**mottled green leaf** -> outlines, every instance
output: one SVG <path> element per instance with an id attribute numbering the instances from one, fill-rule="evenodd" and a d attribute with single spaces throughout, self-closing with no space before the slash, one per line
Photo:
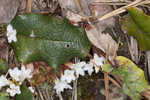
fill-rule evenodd
<path id="1" fill-rule="evenodd" d="M 140 10 L 136 8 L 131 7 L 126 10 L 130 13 L 126 16 L 124 17 L 126 18 L 121 21 L 123 27 L 127 32 L 128 34 L 133 36 L 133 37 L 137 39 L 139 46 L 139 47 L 142 51 L 149 50 L 150 50 L 150 16 L 149 16 L 145 14 Z"/>
<path id="2" fill-rule="evenodd" d="M 127 58 L 122 56 L 118 56 L 116 59 L 119 65 L 118 67 L 113 69 L 112 71 L 112 75 L 116 75 L 120 76 L 123 80 L 123 89 L 124 93 L 132 97 L 133 99 L 134 100 L 139 100 L 141 96 L 140 93 L 148 89 L 149 87 L 148 83 L 145 78 L 144 73 L 144 71 L 142 70 L 137 66 L 132 61 Z"/>
<path id="3" fill-rule="evenodd" d="M 21 88 L 21 94 L 20 95 L 16 95 L 15 98 L 15 100 L 35 100 L 34 97 L 33 93 L 24 85 L 22 85 Z"/>
<path id="4" fill-rule="evenodd" d="M 112 71 L 113 68 L 112 68 L 111 64 L 104 64 L 102 68 L 102 71 L 108 72 L 108 73 Z"/>
<path id="5" fill-rule="evenodd" d="M 35 13 L 30 13 L 32 14 L 23 14 L 15 17 L 13 21 L 11 23 L 13 26 L 17 31 L 17 37 L 18 41 L 16 43 L 12 43 L 15 53 L 19 61 L 25 63 L 29 63 L 35 61 L 44 61 L 54 69 L 56 70 L 60 64 L 63 64 L 73 58 L 76 57 L 82 58 L 86 56 L 89 52 L 90 48 L 90 43 L 87 37 L 84 29 L 76 26 L 71 25 L 69 21 L 68 20 L 64 18 L 60 18 L 60 19 L 48 16 Z M 33 37 L 29 36 L 33 33 L 35 37 Z"/>
<path id="6" fill-rule="evenodd" d="M 8 97 L 4 96 L 0 96 L 0 100 L 10 100 Z"/>
<path id="7" fill-rule="evenodd" d="M 6 64 L 1 58 L 0 61 L 0 72 L 2 73 L 6 73 L 7 72 L 9 67 L 8 64 Z"/>

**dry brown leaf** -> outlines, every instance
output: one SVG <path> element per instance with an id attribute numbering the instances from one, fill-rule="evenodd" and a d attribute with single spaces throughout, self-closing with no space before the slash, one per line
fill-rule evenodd
<path id="1" fill-rule="evenodd" d="M 10 0 L 0 0 L 0 24 L 7 23 L 8 23 L 13 19 L 16 14 L 19 4 L 19 1 L 17 0 L 12 0 L 14 1 Z"/>
<path id="2" fill-rule="evenodd" d="M 78 21 L 79 22 L 86 20 L 86 17 L 85 17 L 74 12 L 70 10 L 67 10 L 66 17 L 67 18 L 68 18 L 73 25 L 78 25 Z"/>
<path id="3" fill-rule="evenodd" d="M 131 59 L 134 61 L 136 62 L 134 63 L 138 63 L 140 60 L 140 54 L 138 50 L 138 45 L 137 40 L 135 40 L 131 35 L 130 40 L 130 44 L 128 44 L 128 47 L 131 55 Z"/>
<path id="4" fill-rule="evenodd" d="M 106 53 L 109 49 L 108 55 L 110 56 L 113 56 L 116 51 L 118 47 L 118 45 L 112 38 L 109 34 L 104 34 L 100 32 L 99 33 L 94 25 L 90 25 L 86 28 L 86 32 L 88 37 L 92 44 L 96 46 L 96 47 L 100 49 L 104 52 Z"/>
<path id="5" fill-rule="evenodd" d="M 108 5 L 102 4 L 98 4 L 100 5 L 90 5 L 90 8 L 89 6 L 92 15 L 93 17 L 98 18 L 112 11 L 112 8 Z M 98 31 L 102 32 L 103 31 L 108 27 L 112 27 L 115 26 L 115 21 L 114 17 L 112 17 L 105 20 L 101 21 L 100 20 L 97 24 L 96 22 L 96 26 L 98 30 Z"/>

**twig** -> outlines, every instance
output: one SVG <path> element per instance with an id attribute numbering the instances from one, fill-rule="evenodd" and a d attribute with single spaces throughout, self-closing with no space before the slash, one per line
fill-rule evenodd
<path id="1" fill-rule="evenodd" d="M 117 82 L 109 76 L 108 75 L 109 80 L 113 83 L 115 84 L 113 85 L 115 85 L 120 88 L 121 88 L 120 84 L 117 83 L 119 82 Z"/>
<path id="2" fill-rule="evenodd" d="M 32 0 L 28 0 L 26 11 L 26 13 L 30 13 L 32 8 Z"/>
<path id="3" fill-rule="evenodd" d="M 77 7 L 80 13 L 82 13 L 82 8 L 81 7 L 80 0 L 74 0 Z"/>
<path id="4" fill-rule="evenodd" d="M 146 51 L 146 55 L 148 63 L 147 72 L 148 70 L 148 76 L 150 76 L 150 51 Z"/>
<path id="5" fill-rule="evenodd" d="M 144 96 L 146 98 L 148 99 L 146 100 L 150 100 L 150 90 L 147 90 L 141 93 L 143 97 Z"/>
<path id="6" fill-rule="evenodd" d="M 72 100 L 77 100 L 77 83 L 78 79 L 76 79 L 73 83 L 73 96 Z"/>
<path id="7" fill-rule="evenodd" d="M 137 3 L 139 6 L 138 2 L 139 3 L 142 1 L 140 0 L 135 0 L 135 1 L 127 5 L 113 11 L 99 18 L 98 20 L 101 21 L 108 18 L 121 13 L 127 11 L 125 9 L 129 7 L 130 6 L 137 6 Z"/>
<path id="8" fill-rule="evenodd" d="M 63 100 L 63 98 L 61 94 L 61 93 L 58 94 L 59 100 Z"/>
<path id="9" fill-rule="evenodd" d="M 72 100 L 77 100 L 77 84 L 78 80 L 77 77 L 75 81 L 73 81 L 73 87 L 72 96 Z M 76 63 L 80 61 L 76 56 L 74 60 L 76 60 L 74 62 Z"/>
<path id="10" fill-rule="evenodd" d="M 44 100 L 44 96 L 43 98 L 41 91 L 40 93 L 40 90 L 38 86 L 37 89 L 39 93 L 41 100 Z"/>
<path id="11" fill-rule="evenodd" d="M 95 2 L 91 4 L 94 5 L 104 4 L 111 5 L 125 5 L 129 4 L 129 2 L 127 3 L 128 2 L 123 3 L 125 2 Z"/>
<path id="12" fill-rule="evenodd" d="M 104 73 L 105 86 L 105 92 L 106 100 L 109 100 L 109 82 L 108 73 Z"/>

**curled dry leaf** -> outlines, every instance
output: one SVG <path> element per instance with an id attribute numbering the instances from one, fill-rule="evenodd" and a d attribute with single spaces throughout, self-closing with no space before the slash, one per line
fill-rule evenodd
<path id="1" fill-rule="evenodd" d="M 67 20 L 68 18 L 70 22 L 74 25 L 78 25 L 78 21 L 79 22 L 86 20 L 86 17 L 80 15 L 70 10 L 67 10 L 66 16 Z"/>
<path id="2" fill-rule="evenodd" d="M 19 4 L 18 0 L 12 0 L 14 1 L 10 0 L 0 0 L 0 14 L 1 12 L 0 17 L 0 24 L 7 23 L 8 23 L 13 19 L 16 14 Z"/>
<path id="3" fill-rule="evenodd" d="M 117 49 L 118 49 L 118 45 L 112 38 L 109 34 L 103 34 L 100 32 L 98 32 L 98 31 L 94 25 L 90 25 L 86 28 L 86 32 L 88 37 L 92 44 L 96 46 L 96 47 L 100 49 L 104 52 L 106 53 L 107 52 L 109 56 L 113 56 Z"/>

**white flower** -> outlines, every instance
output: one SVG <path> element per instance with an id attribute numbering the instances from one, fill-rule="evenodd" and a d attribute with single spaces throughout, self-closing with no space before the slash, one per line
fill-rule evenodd
<path id="1" fill-rule="evenodd" d="M 2 75 L 1 77 L 0 75 L 0 89 L 5 86 L 10 84 L 10 81 L 6 79 L 6 77 Z"/>
<path id="2" fill-rule="evenodd" d="M 10 84 L 10 88 L 9 88 L 5 91 L 11 94 L 9 95 L 12 96 L 12 97 L 16 95 L 17 94 L 21 94 L 20 87 L 15 85 L 16 84 Z"/>
<path id="3" fill-rule="evenodd" d="M 32 34 L 31 32 L 30 37 L 35 37 L 34 31 L 32 29 Z"/>
<path id="4" fill-rule="evenodd" d="M 7 27 L 7 34 L 8 42 L 11 43 L 12 41 L 16 42 L 17 40 L 16 34 L 17 34 L 16 30 L 14 29 L 13 28 L 11 24 L 10 23 Z"/>
<path id="5" fill-rule="evenodd" d="M 26 66 L 22 65 L 21 70 L 20 80 L 21 82 L 25 80 L 27 77 L 28 79 L 32 78 L 32 73 L 31 69 L 25 69 L 25 67 Z"/>
<path id="6" fill-rule="evenodd" d="M 70 67 L 75 70 L 76 75 L 79 76 L 79 75 L 84 76 L 85 74 L 84 69 L 83 69 L 86 64 L 86 62 L 81 62 L 74 64 Z"/>
<path id="7" fill-rule="evenodd" d="M 55 79 L 55 84 L 54 89 L 55 89 L 57 94 L 58 94 L 64 91 L 64 89 L 72 89 L 72 88 L 69 84 L 68 85 L 66 81 L 64 81 L 57 79 L 56 81 Z"/>
<path id="8" fill-rule="evenodd" d="M 112 60 L 112 56 L 110 56 L 107 58 L 111 61 Z"/>
<path id="9" fill-rule="evenodd" d="M 103 57 L 104 56 L 100 57 L 96 54 L 94 54 L 94 59 L 92 61 L 98 66 L 102 67 L 103 66 L 105 62 L 105 58 Z"/>
<path id="10" fill-rule="evenodd" d="M 64 73 L 65 74 L 61 76 L 61 80 L 64 81 L 68 82 L 66 83 L 71 83 L 72 80 L 75 80 L 74 70 L 65 70 Z"/>
<path id="11" fill-rule="evenodd" d="M 13 68 L 15 69 L 9 69 L 8 72 L 13 79 L 17 81 L 20 81 L 21 72 L 18 68 L 18 67 Z"/>
<path id="12" fill-rule="evenodd" d="M 92 74 L 94 70 L 93 67 L 93 63 L 88 63 L 90 64 L 86 64 L 84 67 L 84 70 L 89 72 L 88 73 L 90 76 Z"/>
<path id="13" fill-rule="evenodd" d="M 34 93 L 35 92 L 34 88 L 30 86 L 31 87 L 28 87 L 31 92 Z"/>
<path id="14" fill-rule="evenodd" d="M 32 76 L 31 71 L 32 73 L 31 69 L 25 69 L 25 67 L 23 64 L 20 71 L 18 68 L 18 67 L 13 68 L 15 69 L 9 69 L 8 71 L 10 75 L 13 79 L 17 81 L 22 82 L 27 78 L 32 78 Z"/>

